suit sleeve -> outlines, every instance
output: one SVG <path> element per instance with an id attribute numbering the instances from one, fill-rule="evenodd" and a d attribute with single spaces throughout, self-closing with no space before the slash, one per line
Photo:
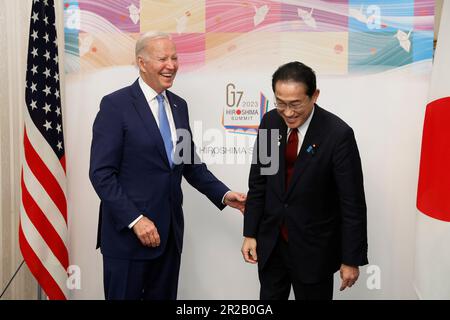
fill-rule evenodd
<path id="1" fill-rule="evenodd" d="M 266 182 L 267 176 L 261 174 L 262 165 L 259 156 L 260 152 L 258 152 L 260 137 L 260 130 L 266 130 L 266 117 L 264 117 L 261 122 L 258 132 L 258 135 L 253 150 L 253 157 L 248 180 L 249 191 L 248 191 L 244 217 L 244 225 L 243 236 L 246 237 L 256 238 L 260 221 L 264 211 L 266 188 Z"/>
<path id="2" fill-rule="evenodd" d="M 350 127 L 345 132 L 340 140 L 337 144 L 333 155 L 334 175 L 338 190 L 341 215 L 342 255 L 342 263 L 347 265 L 360 266 L 368 263 L 367 254 L 367 228 L 366 205 L 364 191 L 362 170 L 360 157 L 353 131 Z"/>
<path id="3" fill-rule="evenodd" d="M 226 192 L 230 190 L 226 185 L 219 180 L 210 172 L 205 164 L 201 160 L 196 152 L 196 148 L 192 138 L 192 133 L 189 126 L 190 148 L 190 152 L 189 163 L 185 163 L 183 170 L 183 175 L 189 184 L 190 184 L 209 199 L 216 207 L 222 210 L 226 207 L 222 202 L 222 200 Z M 189 118 L 186 105 L 186 114 L 189 124 Z"/>
<path id="4" fill-rule="evenodd" d="M 104 97 L 100 104 L 100 109 L 93 124 L 93 135 L 91 148 L 89 176 L 92 184 L 102 203 L 103 209 L 108 208 L 107 212 L 111 214 L 117 230 L 128 228 L 128 225 L 137 218 L 140 214 L 133 202 L 129 199 L 120 184 L 118 177 L 122 158 L 123 146 L 123 126 L 121 113 L 108 97 Z"/>

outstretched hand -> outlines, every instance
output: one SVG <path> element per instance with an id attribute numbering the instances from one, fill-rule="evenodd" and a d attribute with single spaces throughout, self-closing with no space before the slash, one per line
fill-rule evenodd
<path id="1" fill-rule="evenodd" d="M 224 201 L 224 204 L 234 208 L 240 210 L 243 215 L 245 208 L 246 197 L 247 198 L 246 194 L 241 193 L 232 191 L 231 191 L 226 194 Z"/>

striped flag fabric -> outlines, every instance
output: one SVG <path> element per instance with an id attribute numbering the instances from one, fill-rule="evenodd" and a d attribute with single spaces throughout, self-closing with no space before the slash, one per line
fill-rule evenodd
<path id="1" fill-rule="evenodd" d="M 417 198 L 417 206 L 418 210 L 416 232 L 416 249 L 414 283 L 419 299 L 450 299 L 450 252 L 449 248 L 450 240 L 450 172 L 448 168 L 450 163 L 450 22 L 450 1 L 444 1 L 442 9 L 442 14 L 430 85 L 429 100 L 426 110 L 423 131 Z"/>
<path id="2" fill-rule="evenodd" d="M 60 85 L 54 0 L 33 0 L 31 15 L 27 63 L 25 97 L 26 103 L 24 114 L 23 150 L 21 180 L 21 201 L 19 235 L 19 241 L 21 252 L 31 272 L 49 299 L 64 300 L 68 298 L 67 280 L 68 276 L 67 271 L 69 264 L 67 238 L 68 226 L 67 222 L 66 171 L 60 91 Z"/>

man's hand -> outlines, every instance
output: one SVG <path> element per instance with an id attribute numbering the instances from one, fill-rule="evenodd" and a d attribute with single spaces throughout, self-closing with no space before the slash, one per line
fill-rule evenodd
<path id="1" fill-rule="evenodd" d="M 141 242 L 144 246 L 153 247 L 158 247 L 160 244 L 160 237 L 157 229 L 155 225 L 151 220 L 144 216 L 133 226 L 133 230 Z"/>
<path id="2" fill-rule="evenodd" d="M 257 242 L 255 238 L 245 237 L 244 240 L 241 251 L 245 261 L 249 263 L 256 264 L 257 262 L 257 254 L 256 252 Z"/>
<path id="3" fill-rule="evenodd" d="M 245 194 L 232 191 L 231 191 L 226 194 L 226 195 L 224 199 L 224 204 L 237 209 L 240 210 L 243 215 L 245 208 L 246 195 Z"/>
<path id="4" fill-rule="evenodd" d="M 342 281 L 341 288 L 340 286 L 340 291 L 342 291 L 347 287 L 352 287 L 355 283 L 357 280 L 359 276 L 359 269 L 358 267 L 342 264 L 340 270 L 340 274 Z"/>

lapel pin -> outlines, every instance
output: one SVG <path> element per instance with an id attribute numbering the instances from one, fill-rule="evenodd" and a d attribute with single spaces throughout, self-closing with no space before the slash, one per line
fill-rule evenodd
<path id="1" fill-rule="evenodd" d="M 311 145 L 309 145 L 306 151 L 312 155 L 314 155 L 316 153 L 318 146 L 315 144 Z"/>

